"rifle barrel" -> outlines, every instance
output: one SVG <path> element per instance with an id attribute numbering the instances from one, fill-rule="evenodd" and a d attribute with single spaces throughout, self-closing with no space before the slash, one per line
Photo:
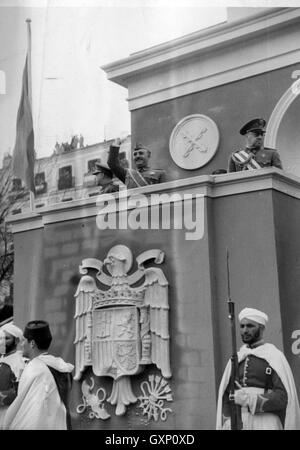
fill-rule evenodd
<path id="1" fill-rule="evenodd" d="M 235 381 L 238 380 L 238 362 L 236 340 L 235 312 L 234 303 L 231 299 L 230 292 L 230 281 L 229 258 L 229 252 L 227 247 L 226 251 L 227 263 L 227 283 L 228 299 L 227 301 L 228 307 L 231 332 L 231 343 L 232 347 L 231 364 L 230 389 L 230 396 L 234 395 L 235 387 Z M 234 403 L 234 399 L 230 397 L 231 405 L 231 430 L 237 430 L 242 428 L 241 409 L 239 406 Z"/>

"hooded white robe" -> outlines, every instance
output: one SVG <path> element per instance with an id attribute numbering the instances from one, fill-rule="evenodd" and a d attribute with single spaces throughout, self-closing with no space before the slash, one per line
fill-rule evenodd
<path id="1" fill-rule="evenodd" d="M 72 364 L 66 363 L 63 359 L 46 354 L 42 354 L 30 361 L 25 368 L 21 376 L 18 389 L 18 394 L 16 398 L 7 410 L 4 420 L 3 429 L 8 430 L 66 430 L 66 409 L 60 397 L 54 378 L 47 365 L 61 372 L 71 372 L 74 367 Z"/>
<path id="2" fill-rule="evenodd" d="M 247 356 L 251 354 L 259 358 L 266 360 L 270 366 L 274 369 L 280 378 L 287 392 L 288 400 L 286 411 L 284 427 L 285 430 L 300 430 L 300 411 L 297 393 L 292 372 L 290 367 L 283 353 L 272 344 L 267 343 L 252 349 L 244 345 L 243 345 L 238 353 L 238 362 L 243 361 Z M 231 369 L 231 361 L 229 360 L 223 374 L 219 389 L 217 409 L 217 418 L 216 429 L 220 430 L 223 428 L 222 419 L 222 403 L 223 395 L 226 389 L 230 379 Z M 259 415 L 263 417 L 264 412 Z"/>

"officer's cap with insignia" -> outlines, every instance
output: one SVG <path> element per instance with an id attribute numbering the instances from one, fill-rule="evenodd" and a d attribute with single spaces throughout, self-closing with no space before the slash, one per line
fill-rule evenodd
<path id="1" fill-rule="evenodd" d="M 134 151 L 139 150 L 146 150 L 150 153 L 148 154 L 151 154 L 151 151 L 144 145 L 140 143 L 136 143 L 134 149 Z"/>
<path id="2" fill-rule="evenodd" d="M 94 175 L 98 174 L 99 173 L 103 173 L 112 178 L 113 177 L 113 173 L 109 168 L 107 164 L 101 163 L 101 161 L 96 161 L 94 165 L 94 169 L 92 173 Z"/>
<path id="3" fill-rule="evenodd" d="M 266 121 L 262 118 L 256 118 L 258 119 L 254 119 L 246 123 L 240 130 L 240 134 L 243 135 L 247 134 L 249 132 L 256 131 L 260 131 L 264 133 L 265 133 L 265 131 Z"/>

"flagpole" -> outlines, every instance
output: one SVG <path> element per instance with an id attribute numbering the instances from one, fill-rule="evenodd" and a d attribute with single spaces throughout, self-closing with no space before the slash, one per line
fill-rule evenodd
<path id="1" fill-rule="evenodd" d="M 31 106 L 31 110 L 32 108 L 32 88 L 31 69 L 31 19 L 27 18 L 29 19 L 26 19 L 27 27 L 27 43 L 28 47 L 27 54 L 28 62 L 27 66 L 28 74 L 28 94 Z"/>
<path id="2" fill-rule="evenodd" d="M 32 106 L 32 84 L 31 63 L 31 19 L 27 18 L 26 20 L 27 26 L 27 47 L 28 45 L 27 56 L 28 60 L 27 62 L 28 82 L 28 95 L 30 103 L 31 109 L 31 111 L 33 111 Z M 32 212 L 35 210 L 34 199 L 34 194 L 31 190 L 29 191 L 30 197 L 30 209 Z"/>

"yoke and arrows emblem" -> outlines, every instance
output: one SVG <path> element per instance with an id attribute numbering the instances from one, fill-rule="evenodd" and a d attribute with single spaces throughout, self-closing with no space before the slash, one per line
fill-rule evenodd
<path id="1" fill-rule="evenodd" d="M 144 366 L 148 364 L 156 364 L 165 378 L 171 378 L 169 339 L 169 324 L 168 283 L 162 270 L 157 267 L 145 267 L 144 263 L 152 261 L 157 264 L 161 264 L 164 259 L 164 253 L 156 249 L 144 252 L 136 258 L 137 270 L 129 276 L 133 261 L 132 251 L 124 245 L 117 245 L 111 248 L 103 262 L 92 258 L 83 260 L 80 271 L 83 275 L 80 281 L 75 295 L 76 303 L 76 310 L 75 314 L 76 326 L 75 346 L 76 350 L 75 365 L 75 380 L 80 380 L 86 367 L 91 365 L 95 376 L 108 376 L 113 378 L 113 385 L 111 394 L 107 401 L 116 406 L 116 415 L 123 415 L 126 411 L 126 406 L 137 401 L 131 386 L 131 376 L 135 375 L 142 371 Z M 89 269 L 98 269 L 96 277 L 101 287 L 97 287 L 96 280 L 88 273 Z"/>
<path id="2" fill-rule="evenodd" d="M 208 146 L 204 146 L 199 142 L 198 142 L 208 130 L 207 128 L 203 128 L 197 136 L 195 137 L 190 136 L 188 133 L 181 130 L 182 136 L 183 134 L 183 139 L 187 141 L 188 143 L 188 147 L 183 155 L 184 158 L 187 158 L 194 149 L 196 149 L 200 152 L 204 152 L 205 154 L 208 150 Z"/>

